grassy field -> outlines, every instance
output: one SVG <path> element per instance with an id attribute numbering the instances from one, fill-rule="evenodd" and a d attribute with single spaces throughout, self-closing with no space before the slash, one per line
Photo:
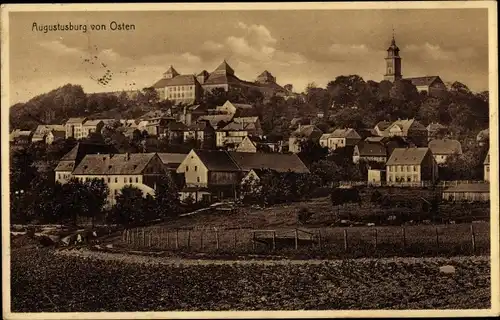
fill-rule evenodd
<path id="1" fill-rule="evenodd" d="M 376 260 L 365 259 L 293 264 L 284 262 L 276 263 L 226 263 L 199 265 L 168 265 L 157 263 L 144 263 L 144 256 L 135 263 L 132 258 L 127 262 L 110 259 L 106 260 L 93 257 L 80 257 L 56 255 L 52 249 L 38 249 L 25 244 L 23 248 L 13 248 L 11 258 L 12 312 L 87 312 L 110 311 L 154 311 L 249 310 L 301 310 L 394 309 L 477 309 L 490 307 L 490 270 L 488 257 Z M 439 271 L 439 266 L 452 265 L 457 269 L 454 274 L 444 274 Z"/>

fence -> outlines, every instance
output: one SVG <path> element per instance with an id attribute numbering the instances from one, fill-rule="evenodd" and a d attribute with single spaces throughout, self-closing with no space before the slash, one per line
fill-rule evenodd
<path id="1" fill-rule="evenodd" d="M 259 230 L 247 229 L 169 229 L 158 227 L 129 229 L 124 231 L 122 237 L 123 244 L 127 247 L 157 250 L 175 250 L 183 252 L 198 252 L 265 253 L 281 251 L 296 252 L 303 251 L 318 252 L 339 254 L 352 253 L 362 256 L 399 253 L 404 254 L 421 254 L 432 253 L 455 254 L 483 254 L 489 252 L 489 223 L 479 223 L 477 224 L 455 224 L 434 226 L 428 225 L 421 225 L 401 227 L 363 227 Z"/>
<path id="2" fill-rule="evenodd" d="M 340 181 L 332 186 L 339 187 L 346 187 L 365 186 L 382 187 L 386 186 L 397 187 L 430 187 L 435 186 L 440 188 L 444 188 L 452 186 L 456 186 L 460 184 L 485 184 L 489 183 L 485 181 L 463 180 L 454 180 L 450 181 L 441 181 L 434 183 L 431 181 L 409 182 L 399 181 L 401 182 L 391 182 L 381 181 L 377 182 L 365 181 Z"/>

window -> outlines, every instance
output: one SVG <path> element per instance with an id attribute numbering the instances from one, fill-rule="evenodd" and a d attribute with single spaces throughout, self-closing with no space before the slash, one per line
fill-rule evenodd
<path id="1" fill-rule="evenodd" d="M 118 183 L 118 179 L 119 178 L 115 177 L 115 183 Z"/>
<path id="2" fill-rule="evenodd" d="M 189 170 L 189 166 L 186 166 L 186 170 L 184 171 L 188 172 Z"/>
<path id="3" fill-rule="evenodd" d="M 108 177 L 107 182 L 110 183 L 111 179 L 111 178 Z"/>
<path id="4" fill-rule="evenodd" d="M 118 192 L 119 191 L 115 189 L 114 192 L 114 193 L 116 196 Z"/>
<path id="5" fill-rule="evenodd" d="M 129 181 L 129 183 L 132 183 L 132 178 L 130 176 Z"/>
<path id="6" fill-rule="evenodd" d="M 58 174 L 58 179 L 61 179 L 61 174 Z"/>
<path id="7" fill-rule="evenodd" d="M 406 170 L 406 166 L 402 166 L 402 172 L 405 172 Z"/>
<path id="8" fill-rule="evenodd" d="M 198 175 L 197 180 L 198 184 L 200 181 L 200 177 Z"/>
<path id="9" fill-rule="evenodd" d="M 410 182 L 411 182 L 411 177 L 407 177 L 407 181 Z"/>
<path id="10" fill-rule="evenodd" d="M 197 166 L 195 166 L 194 169 L 194 171 L 197 171 Z"/>
<path id="11" fill-rule="evenodd" d="M 127 178 L 125 176 L 124 181 L 125 184 L 127 182 Z"/>
<path id="12" fill-rule="evenodd" d="M 139 183 L 139 180 L 137 176 L 136 179 L 136 183 Z"/>

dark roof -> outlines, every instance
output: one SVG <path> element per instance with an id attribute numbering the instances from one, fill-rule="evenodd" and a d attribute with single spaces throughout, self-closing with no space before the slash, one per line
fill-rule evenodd
<path id="1" fill-rule="evenodd" d="M 276 172 L 275 170 L 265 169 L 252 169 L 252 171 L 254 171 L 256 175 L 260 178 L 264 175 L 268 173 L 275 172 Z"/>
<path id="2" fill-rule="evenodd" d="M 458 184 L 457 186 L 453 186 L 446 189 L 442 192 L 468 192 L 485 193 L 489 193 L 490 191 L 490 184 L 488 183 L 466 183 L 462 184 Z"/>
<path id="3" fill-rule="evenodd" d="M 79 142 L 74 148 L 61 158 L 61 161 L 80 161 L 85 155 L 90 154 L 101 154 L 114 153 L 118 153 L 118 150 L 114 146 L 110 145 L 96 143 L 86 142 Z"/>
<path id="4" fill-rule="evenodd" d="M 462 154 L 462 150 L 460 142 L 458 140 L 446 139 L 436 139 L 429 141 L 428 146 L 431 150 L 434 155 L 445 155 L 458 154 Z"/>
<path id="5" fill-rule="evenodd" d="M 188 130 L 188 128 L 184 123 L 177 121 L 170 121 L 167 125 L 168 130 L 175 131 L 183 131 Z"/>
<path id="6" fill-rule="evenodd" d="M 196 122 L 191 124 L 188 128 L 190 130 L 202 131 L 206 129 L 207 128 L 213 128 L 211 125 L 209 120 L 199 120 Z"/>
<path id="7" fill-rule="evenodd" d="M 389 127 L 392 123 L 387 121 L 379 121 L 375 126 L 375 128 L 377 128 L 377 126 L 380 131 L 383 131 Z"/>
<path id="8" fill-rule="evenodd" d="M 222 114 L 220 115 L 208 115 L 200 116 L 198 119 L 198 121 L 206 120 L 209 121 L 212 126 L 212 127 L 216 128 L 217 126 L 221 121 L 225 123 L 228 123 L 233 119 L 233 115 L 230 115 Z"/>
<path id="9" fill-rule="evenodd" d="M 66 160 L 60 160 L 58 164 L 54 170 L 55 171 L 68 171 L 72 172 L 74 168 L 75 162 L 74 160 L 70 160 L 64 161 Z"/>
<path id="10" fill-rule="evenodd" d="M 128 154 L 112 154 L 98 155 L 94 154 L 90 155 L 86 155 L 73 172 L 74 175 L 112 175 L 135 174 L 141 174 L 151 160 L 157 156 L 156 153 L 132 153 Z"/>
<path id="11" fill-rule="evenodd" d="M 477 140 L 478 141 L 485 141 L 489 139 L 489 129 L 483 129 L 485 130 L 481 130 L 478 134 L 476 138 Z"/>
<path id="12" fill-rule="evenodd" d="M 446 129 L 446 126 L 443 125 L 439 123 L 431 123 L 427 126 L 427 130 L 430 131 L 436 131 L 442 129 Z"/>
<path id="13" fill-rule="evenodd" d="M 296 154 L 263 153 L 256 153 L 234 152 L 229 152 L 230 155 L 243 171 L 249 171 L 253 169 L 270 169 L 279 172 L 286 172 L 290 171 L 300 173 L 308 173 L 309 170 Z"/>
<path id="14" fill-rule="evenodd" d="M 321 130 L 314 125 L 302 125 L 293 132 L 292 131 L 292 136 L 304 136 L 306 137 L 317 136 L 318 138 L 323 134 Z"/>
<path id="15" fill-rule="evenodd" d="M 214 70 L 213 74 L 214 73 L 222 73 L 227 74 L 234 75 L 234 71 L 225 60 Z"/>
<path id="16" fill-rule="evenodd" d="M 230 74 L 212 73 L 203 85 L 220 84 L 240 85 L 241 84 L 241 80 L 235 76 Z"/>
<path id="17" fill-rule="evenodd" d="M 386 156 L 387 154 L 386 148 L 380 143 L 377 143 L 359 142 L 356 147 L 358 148 L 359 154 L 361 156 Z"/>
<path id="18" fill-rule="evenodd" d="M 157 153 L 162 163 L 170 167 L 178 167 L 186 157 L 187 155 L 188 154 L 174 153 Z"/>
<path id="19" fill-rule="evenodd" d="M 238 171 L 240 170 L 236 163 L 233 160 L 227 151 L 209 150 L 204 150 L 198 149 L 194 151 L 199 158 L 209 171 Z"/>
<path id="20" fill-rule="evenodd" d="M 382 163 L 372 162 L 368 164 L 367 165 L 368 169 L 374 170 L 378 170 L 385 171 L 386 167 L 385 163 Z"/>
<path id="21" fill-rule="evenodd" d="M 389 159 L 385 165 L 417 165 L 421 164 L 424 158 L 429 151 L 429 148 L 397 148 L 393 150 L 393 151 Z"/>
<path id="22" fill-rule="evenodd" d="M 439 76 L 423 76 L 425 77 L 421 77 L 405 78 L 405 80 L 411 81 L 413 85 L 418 86 L 429 86 L 435 81 L 438 79 L 440 79 Z"/>
<path id="23" fill-rule="evenodd" d="M 190 85 L 194 85 L 198 82 L 195 76 L 193 75 L 178 75 L 173 78 L 169 79 L 165 78 L 161 79 L 154 84 L 153 87 L 156 88 L 163 88 L 169 86 Z"/>
<path id="24" fill-rule="evenodd" d="M 201 71 L 197 76 L 201 76 L 208 77 L 210 74 L 205 70 Z"/>

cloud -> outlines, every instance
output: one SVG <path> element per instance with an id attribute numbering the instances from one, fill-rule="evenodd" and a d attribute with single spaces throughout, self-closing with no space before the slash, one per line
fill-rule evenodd
<path id="1" fill-rule="evenodd" d="M 427 42 L 420 45 L 412 44 L 408 45 L 404 48 L 404 52 L 412 54 L 417 54 L 424 60 L 449 61 L 453 61 L 461 59 L 468 59 L 473 57 L 476 55 L 476 51 L 472 48 L 467 47 L 458 49 L 454 51 L 452 50 L 446 50 L 437 45 L 436 45 Z"/>
<path id="2" fill-rule="evenodd" d="M 202 44 L 202 48 L 203 50 L 214 51 L 218 51 L 222 49 L 223 49 L 224 46 L 222 44 L 209 40 L 207 41 L 206 41 Z"/>
<path id="3" fill-rule="evenodd" d="M 60 56 L 63 55 L 80 55 L 84 53 L 81 49 L 75 48 L 74 48 L 67 46 L 60 41 L 58 40 L 54 40 L 52 41 L 43 41 L 39 43 L 39 46 L 55 54 Z"/>

